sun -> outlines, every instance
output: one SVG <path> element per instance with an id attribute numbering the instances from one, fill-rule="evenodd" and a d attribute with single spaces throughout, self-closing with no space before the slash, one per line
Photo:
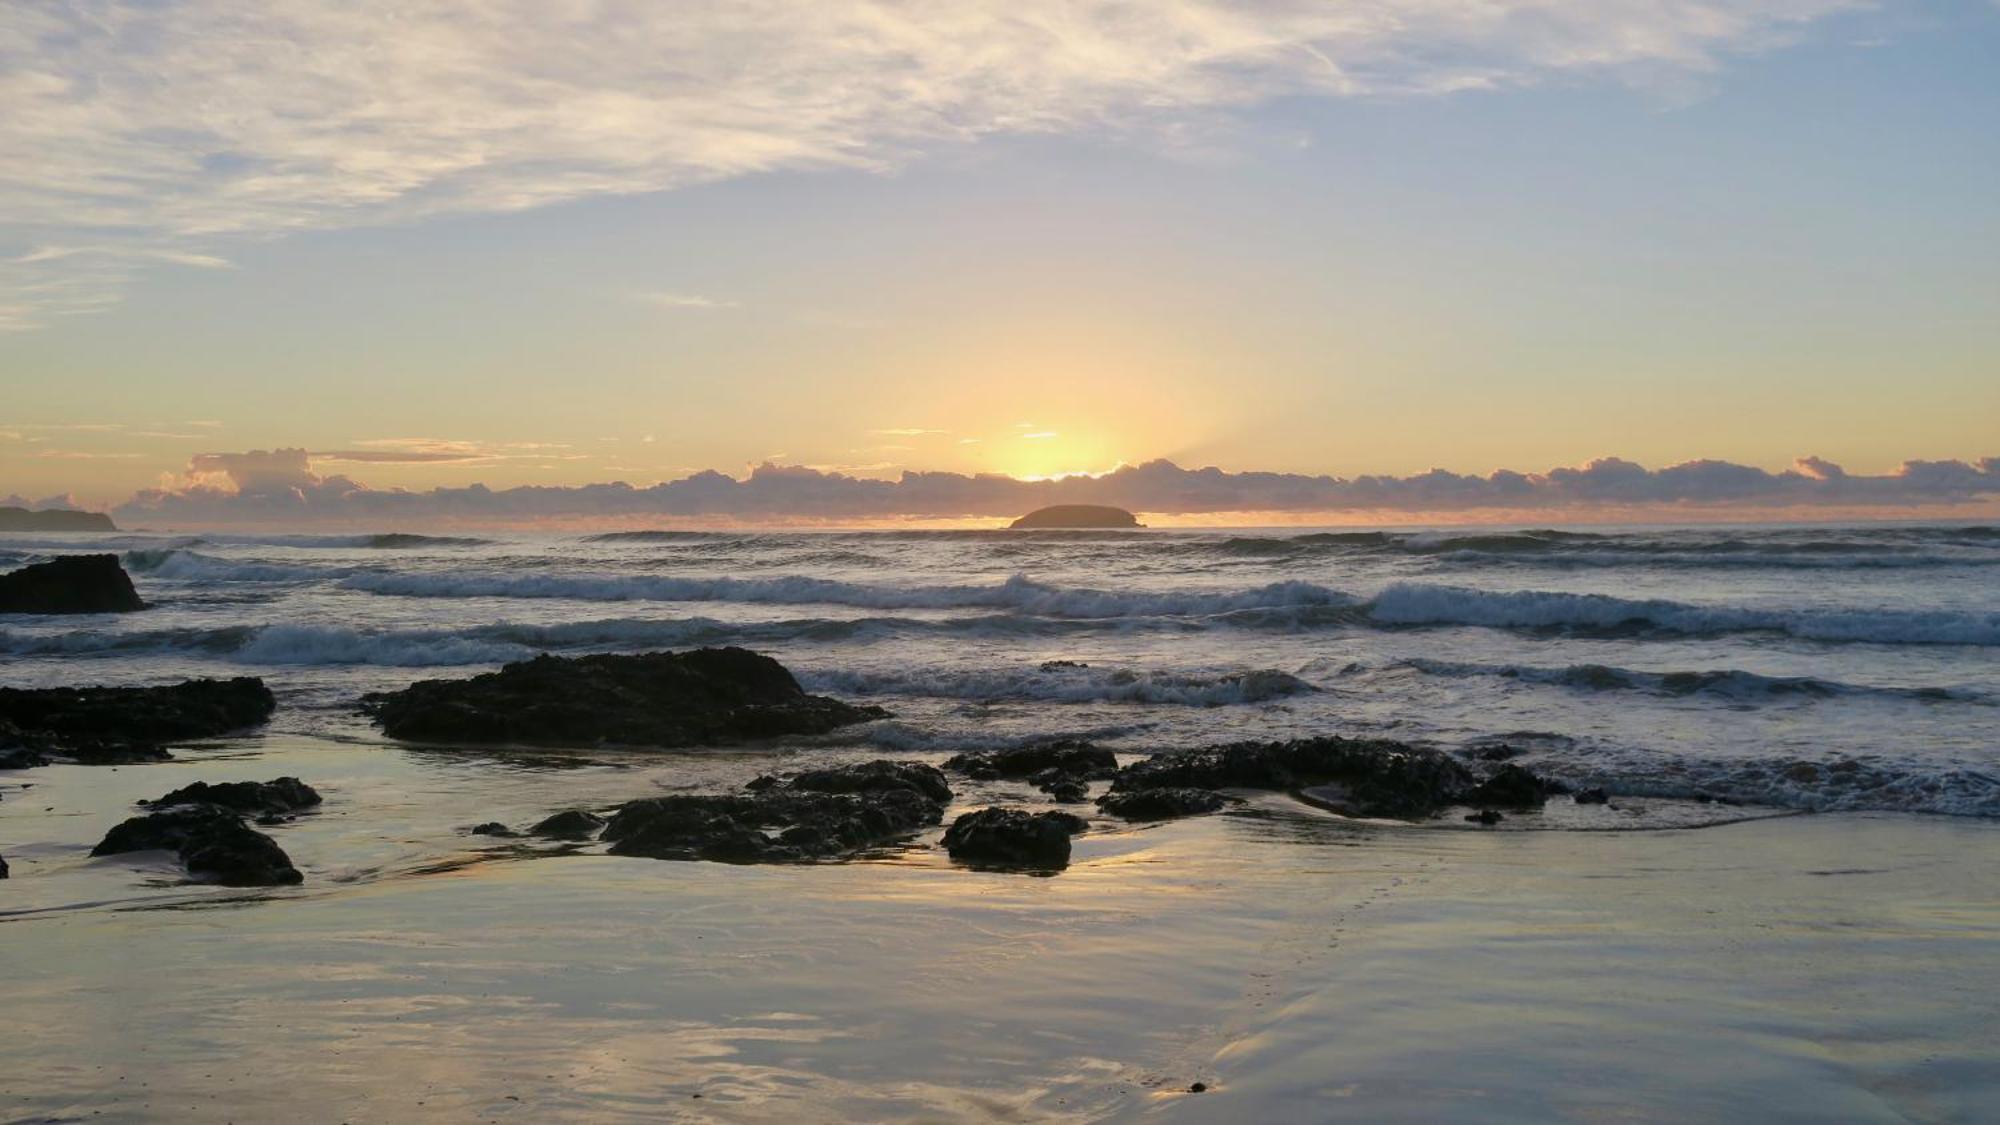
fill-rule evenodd
<path id="1" fill-rule="evenodd" d="M 984 459 L 988 470 L 1022 480 L 1038 481 L 1080 476 L 1100 476 L 1113 470 L 1122 462 L 1113 451 L 1113 443 L 1099 434 L 1025 422 L 1016 424 L 1008 434 L 990 443 Z"/>

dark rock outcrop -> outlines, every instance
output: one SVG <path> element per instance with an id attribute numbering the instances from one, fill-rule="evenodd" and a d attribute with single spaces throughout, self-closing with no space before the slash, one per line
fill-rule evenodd
<path id="1" fill-rule="evenodd" d="M 977 865 L 1034 869 L 1058 869 L 1067 865 L 1071 852 L 1070 836 L 1085 830 L 1087 823 L 1080 817 L 1057 811 L 1030 812 L 1019 809 L 992 807 L 961 815 L 953 821 L 942 840 L 952 859 Z"/>
<path id="2" fill-rule="evenodd" d="M 806 694 L 783 666 L 769 657 L 733 647 L 625 655 L 593 655 L 571 658 L 544 655 L 468 679 L 420 681 L 403 690 L 366 696 L 363 705 L 393 738 L 422 741 L 579 746 L 606 744 L 671 747 L 727 744 L 782 736 L 817 734 L 888 715 L 884 710 Z"/>
<path id="3" fill-rule="evenodd" d="M 124 821 L 112 829 L 90 854 L 98 857 L 152 849 L 174 849 L 189 872 L 198 877 L 231 886 L 266 886 L 299 884 L 303 877 L 273 839 L 248 827 L 234 810 L 211 805 L 183 805 Z"/>
<path id="4" fill-rule="evenodd" d="M 146 608 L 116 556 L 109 554 L 63 556 L 0 575 L 0 613 L 44 614 L 79 614 L 129 612 Z"/>
<path id="5" fill-rule="evenodd" d="M 1579 805 L 1604 805 L 1609 803 L 1609 794 L 1603 787 L 1592 787 L 1576 791 L 1573 796 L 1574 802 Z"/>
<path id="6" fill-rule="evenodd" d="M 1111 777 L 1117 772 L 1118 764 L 1114 752 L 1080 739 L 1062 739 L 1009 748 L 957 754 L 943 762 L 944 768 L 985 780 L 1027 778 L 1052 770 L 1084 779 L 1102 779 Z"/>
<path id="7" fill-rule="evenodd" d="M 233 782 L 214 784 L 199 782 L 177 789 L 158 799 L 140 804 L 156 810 L 185 805 L 213 805 L 247 815 L 281 814 L 295 812 L 322 803 L 322 798 L 314 789 L 297 778 L 287 776 L 264 782 Z"/>
<path id="8" fill-rule="evenodd" d="M 837 857 L 940 822 L 943 806 L 910 789 L 852 793 L 827 793 L 770 787 L 754 793 L 719 795 L 674 795 L 630 801 L 612 817 L 603 834 L 611 854 L 669 859 L 702 859 L 735 862 L 792 862 Z"/>
<path id="9" fill-rule="evenodd" d="M 1141 527 L 1133 513 L 1116 507 L 1084 504 L 1060 504 L 1037 509 L 1015 520 L 1009 525 L 1010 529 L 1028 530 L 1037 529 L 1124 529 Z"/>
<path id="10" fill-rule="evenodd" d="M 1537 808 L 1542 806 L 1550 792 L 1550 784 L 1523 767 L 1509 763 L 1503 766 L 1487 779 L 1476 786 L 1462 798 L 1465 802 L 1480 806 L 1514 809 Z"/>
<path id="11" fill-rule="evenodd" d="M 1080 739 L 1060 739 L 1018 747 L 958 754 L 946 760 L 944 767 L 981 780 L 1025 779 L 1059 803 L 1078 803 L 1087 799 L 1089 781 L 1109 778 L 1117 772 L 1117 760 L 1111 751 Z"/>
<path id="12" fill-rule="evenodd" d="M 747 794 L 675 795 L 630 801 L 613 815 L 602 835 L 612 854 L 672 859 L 705 859 L 735 862 L 793 862 L 837 857 L 940 822 L 951 792 L 942 773 L 928 764 L 881 759 L 804 771 L 788 777 L 762 776 L 749 783 Z"/>
<path id="13" fill-rule="evenodd" d="M 531 835 L 555 838 L 578 839 L 593 837 L 608 823 L 605 818 L 585 810 L 572 809 L 551 815 L 528 829 Z"/>
<path id="14" fill-rule="evenodd" d="M 860 763 L 803 771 L 787 778 L 761 777 L 750 783 L 750 788 L 762 790 L 780 787 L 802 792 L 839 793 L 878 793 L 904 790 L 914 792 L 929 800 L 942 804 L 951 800 L 952 792 L 945 776 L 937 767 L 922 763 L 878 759 Z"/>
<path id="15" fill-rule="evenodd" d="M 0 769 L 24 769 L 50 765 L 50 759 L 34 750 L 18 744 L 21 737 L 20 732 L 6 724 L 0 724 Z"/>
<path id="16" fill-rule="evenodd" d="M 1112 782 L 1114 794 L 1174 787 L 1202 789 L 1244 788 L 1292 791 L 1312 803 L 1349 816 L 1414 820 L 1427 818 L 1454 804 L 1492 802 L 1495 795 L 1523 802 L 1509 807 L 1539 806 L 1545 784 L 1520 766 L 1504 766 L 1492 782 L 1483 783 L 1455 757 L 1438 751 L 1385 740 L 1355 740 L 1334 737 L 1267 743 L 1242 743 L 1163 754 L 1127 765 Z"/>
<path id="17" fill-rule="evenodd" d="M 1052 768 L 1030 776 L 1029 781 L 1058 803 L 1079 803 L 1087 800 L 1089 787 L 1087 781 L 1077 775 Z"/>
<path id="18" fill-rule="evenodd" d="M 4 858 L 0 856 L 0 879 L 5 879 L 9 877 L 9 868 Z"/>
<path id="19" fill-rule="evenodd" d="M 1162 820 L 1214 812 L 1224 807 L 1228 799 L 1213 790 L 1172 786 L 1114 792 L 1100 798 L 1097 803 L 1106 813 L 1131 821 Z"/>
<path id="20" fill-rule="evenodd" d="M 0 532 L 114 532 L 118 530 L 109 516 L 103 513 L 58 509 L 33 510 L 11 506 L 0 507 Z"/>
<path id="21" fill-rule="evenodd" d="M 1489 808 L 1485 808 L 1464 817 L 1467 822 L 1477 823 L 1486 826 L 1492 826 L 1502 822 L 1505 818 L 1501 813 Z"/>
<path id="22" fill-rule="evenodd" d="M 90 764 L 116 764 L 169 759 L 162 742 L 221 736 L 263 723 L 275 710 L 275 698 L 259 678 L 241 677 L 228 680 L 202 679 L 155 687 L 106 687 L 22 689 L 0 687 L 0 767 L 18 768 L 54 757 Z"/>

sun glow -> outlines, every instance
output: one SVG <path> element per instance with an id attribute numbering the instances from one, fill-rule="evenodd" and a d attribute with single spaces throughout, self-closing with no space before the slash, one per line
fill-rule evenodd
<path id="1" fill-rule="evenodd" d="M 1020 480 L 1035 481 L 1102 476 L 1124 463 L 1112 450 L 1112 443 L 1097 433 L 1068 431 L 1059 426 L 1038 426 L 1032 429 L 1017 429 L 1017 434 L 982 445 L 986 471 L 997 472 Z"/>

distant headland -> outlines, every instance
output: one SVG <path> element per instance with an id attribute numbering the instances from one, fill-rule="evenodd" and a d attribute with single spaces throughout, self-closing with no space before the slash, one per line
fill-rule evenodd
<path id="1" fill-rule="evenodd" d="M 1011 529 L 1110 529 L 1142 527 L 1132 512 L 1117 507 L 1081 504 L 1065 504 L 1040 508 L 1015 520 L 1009 525 Z"/>
<path id="2" fill-rule="evenodd" d="M 0 531 L 52 532 L 113 531 L 119 530 L 108 515 L 102 513 L 55 509 L 37 511 L 16 507 L 0 507 Z"/>

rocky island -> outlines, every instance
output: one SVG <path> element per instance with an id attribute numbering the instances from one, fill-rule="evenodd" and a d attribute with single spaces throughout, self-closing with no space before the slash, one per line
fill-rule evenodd
<path id="1" fill-rule="evenodd" d="M 1132 512 L 1111 506 L 1079 504 L 1064 504 L 1040 508 L 1013 521 L 1008 528 L 1015 530 L 1056 529 L 1126 529 L 1143 527 Z"/>
<path id="2" fill-rule="evenodd" d="M 107 514 L 61 509 L 33 510 L 19 507 L 0 507 L 0 532 L 111 532 L 119 530 Z"/>

